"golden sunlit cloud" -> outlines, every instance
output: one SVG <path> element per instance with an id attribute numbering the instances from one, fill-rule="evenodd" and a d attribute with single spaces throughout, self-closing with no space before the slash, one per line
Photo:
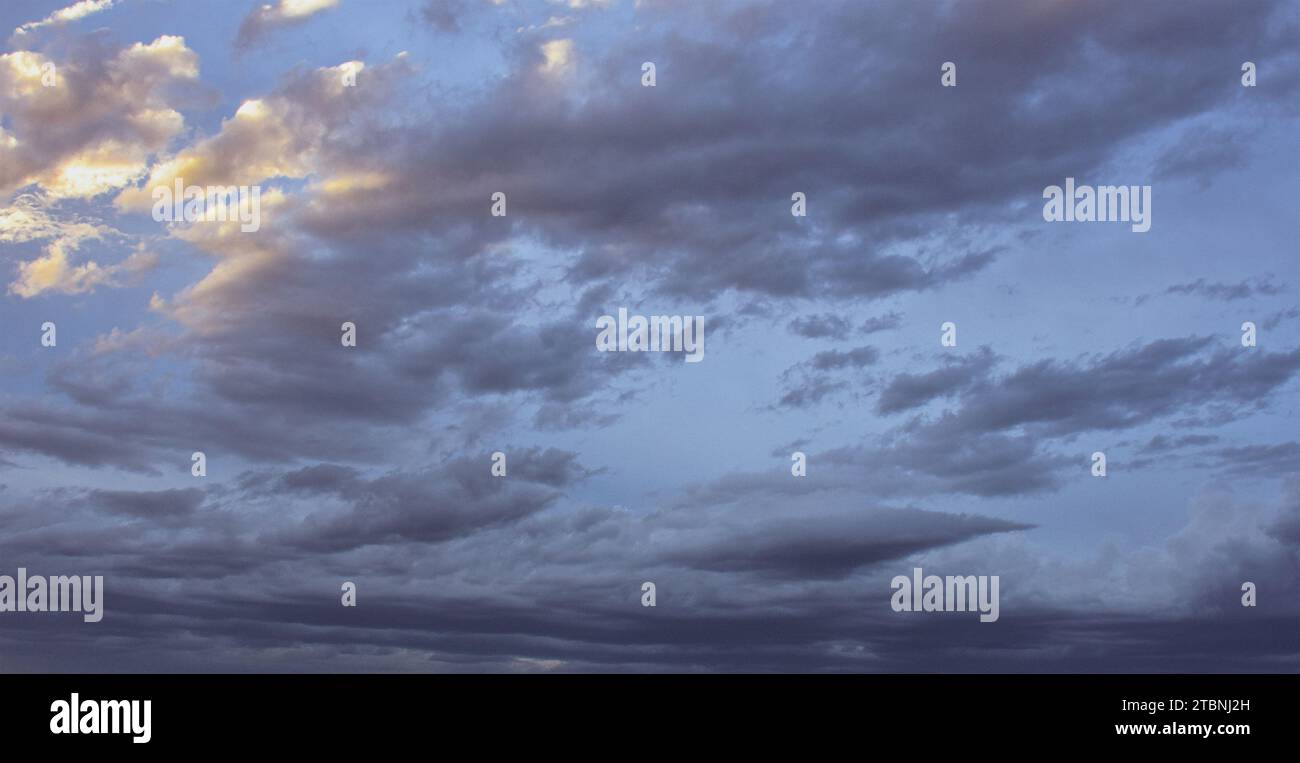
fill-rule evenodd
<path id="1" fill-rule="evenodd" d="M 140 148 L 107 140 L 91 149 L 69 157 L 56 167 L 36 178 L 36 182 L 53 198 L 90 198 L 122 188 L 140 178 L 146 170 L 147 152 Z"/>
<path id="2" fill-rule="evenodd" d="M 570 65 L 573 55 L 573 41 L 569 39 L 559 39 L 546 42 L 539 47 L 544 59 L 538 70 L 545 74 L 554 74 L 562 72 Z"/>
<path id="3" fill-rule="evenodd" d="M 344 85 L 345 75 L 363 71 L 364 63 L 351 60 L 337 66 L 320 68 L 309 74 L 304 87 L 291 94 L 277 93 L 243 101 L 232 116 L 224 120 L 218 133 L 184 149 L 153 166 L 143 184 L 125 188 L 114 198 L 114 206 L 121 212 L 145 212 L 153 206 L 152 188 L 173 186 L 178 179 L 187 185 L 255 185 L 277 178 L 300 179 L 322 174 L 318 154 L 334 123 L 347 118 L 355 107 L 348 96 L 356 90 Z M 317 187 L 327 193 L 343 191 L 350 183 L 375 183 L 375 178 L 321 178 Z M 405 66 L 405 55 L 398 55 L 396 66 Z M 383 76 L 392 67 L 379 67 L 377 76 Z"/>
<path id="4" fill-rule="evenodd" d="M 307 190 L 317 193 L 334 196 L 360 192 L 380 190 L 391 182 L 391 177 L 385 173 L 371 172 L 360 172 L 337 175 L 310 185 Z"/>
<path id="5" fill-rule="evenodd" d="M 77 294 L 89 292 L 99 286 L 118 285 L 118 276 L 145 272 L 155 267 L 158 260 L 157 255 L 140 246 L 123 262 L 105 267 L 92 260 L 75 266 L 71 262 L 71 254 L 78 249 L 80 241 L 74 238 L 61 238 L 51 243 L 41 257 L 31 261 L 20 263 L 18 277 L 9 287 L 9 292 L 26 299 L 48 291 L 68 294 Z"/>
<path id="6" fill-rule="evenodd" d="M 49 240 L 41 256 L 33 260 L 18 263 L 18 277 L 9 285 L 8 292 L 27 299 L 48 291 L 71 294 L 84 293 L 102 285 L 118 285 L 118 276 L 145 272 L 156 265 L 157 257 L 140 246 L 125 260 L 115 265 L 103 266 L 91 260 L 78 265 L 73 263 L 74 256 L 85 242 L 127 238 L 124 234 L 107 225 L 91 223 L 74 216 L 69 219 L 58 219 L 50 213 L 51 200 L 32 194 L 22 194 L 8 207 L 0 208 L 0 244 L 20 244 L 34 241 Z"/>
<path id="7" fill-rule="evenodd" d="M 7 129 L 0 130 L 0 195 L 35 184 L 43 195 L 53 198 L 89 198 L 126 187 L 147 172 L 149 156 L 161 150 L 184 129 L 184 117 L 165 101 L 175 84 L 193 82 L 199 75 L 197 55 L 178 36 L 162 36 L 149 43 L 136 43 L 117 52 L 97 66 L 83 62 L 65 62 L 58 65 L 58 87 L 45 86 L 42 80 L 47 65 L 54 63 L 41 54 L 24 51 L 0 55 L 0 110 L 8 119 Z"/>

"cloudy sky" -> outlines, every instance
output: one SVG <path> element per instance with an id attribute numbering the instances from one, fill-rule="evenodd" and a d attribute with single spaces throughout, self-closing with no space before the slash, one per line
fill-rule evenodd
<path id="1" fill-rule="evenodd" d="M 1300 668 L 1300 266 L 1300 8 L 1285 0 L 1072 1 L 316 0 L 10 0 L 0 5 L 0 253 L 0 574 L 105 575 L 105 619 L 89 625 L 77 614 L 0 613 L 0 671 L 1295 671 Z M 595 320 L 622 307 L 639 314 L 705 316 L 705 360 L 686 364 L 681 354 L 597 352 Z M 1152 228 L 1043 221 L 1043 191 L 1070 176 L 1082 184 L 1152 186 Z M 151 190 L 175 182 L 261 187 L 261 229 L 154 221 Z M 938 575 L 999 575 L 1000 615 L 892 612 L 890 580 L 917 567 Z M 957 87 L 940 86 L 942 62 L 957 64 Z M 957 346 L 940 345 L 940 324 L 957 324 Z M 357 607 L 341 606 L 342 582 L 357 584 Z M 341 346 L 342 322 L 356 323 L 357 347 Z M 1257 64 L 1257 87 L 1241 85 L 1243 61 Z M 641 606 L 642 582 L 657 584 L 656 607 Z M 1257 584 L 1258 606 L 1241 606 L 1244 581 Z M 192 452 L 206 453 L 207 477 L 191 475 Z M 507 454 L 507 477 L 490 474 L 494 451 Z M 790 474 L 794 451 L 807 454 L 807 477 Z M 807 194 L 807 217 L 791 215 L 792 193 Z M 494 192 L 507 194 L 506 217 L 489 214 Z M 1241 345 L 1244 321 L 1257 324 L 1257 346 Z M 1092 476 L 1093 452 L 1107 454 L 1107 476 Z M 642 63 L 656 64 L 656 87 L 642 87 Z M 57 345 L 41 345 L 44 322 L 57 324 Z"/>

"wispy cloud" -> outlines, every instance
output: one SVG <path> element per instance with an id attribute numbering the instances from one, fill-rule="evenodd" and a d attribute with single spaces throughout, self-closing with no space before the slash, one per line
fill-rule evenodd
<path id="1" fill-rule="evenodd" d="M 55 11 L 42 20 L 25 23 L 14 30 L 14 36 L 23 36 L 45 27 L 63 25 L 112 8 L 118 0 L 81 0 L 72 5 Z"/>
<path id="2" fill-rule="evenodd" d="M 302 23 L 322 12 L 338 6 L 340 0 L 276 0 L 275 4 L 265 4 L 255 9 L 246 16 L 240 25 L 235 44 L 238 49 L 246 49 L 261 41 L 276 30 Z"/>

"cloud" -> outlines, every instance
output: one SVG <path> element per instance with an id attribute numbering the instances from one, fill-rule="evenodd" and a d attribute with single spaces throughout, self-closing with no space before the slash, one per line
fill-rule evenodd
<path id="1" fill-rule="evenodd" d="M 420 10 L 421 16 L 425 21 L 444 33 L 458 33 L 461 29 L 461 20 L 466 11 L 466 0 L 427 0 Z"/>
<path id="2" fill-rule="evenodd" d="M 850 328 L 849 322 L 840 315 L 829 314 L 802 316 L 789 322 L 788 328 L 791 332 L 806 338 L 830 338 L 838 340 L 847 339 Z"/>
<path id="3" fill-rule="evenodd" d="M 1189 283 L 1173 285 L 1166 290 L 1164 294 L 1189 295 L 1196 295 L 1211 299 L 1230 301 L 1250 298 L 1256 296 L 1273 296 L 1287 292 L 1285 286 L 1273 283 L 1271 277 L 1252 281 L 1243 281 L 1237 284 L 1209 283 L 1203 278 Z"/>
<path id="4" fill-rule="evenodd" d="M 845 380 L 832 377 L 842 371 L 857 371 L 877 363 L 880 355 L 878 350 L 869 346 L 860 346 L 847 351 L 829 350 L 818 352 L 810 359 L 791 366 L 782 373 L 781 380 L 785 390 L 776 407 L 799 408 L 820 403 L 832 393 L 852 386 Z"/>
<path id="5" fill-rule="evenodd" d="M 336 509 L 318 511 L 305 523 L 273 535 L 275 540 L 300 550 L 330 552 L 399 541 L 440 542 L 500 524 L 516 522 L 549 506 L 560 496 L 559 490 L 584 476 L 575 454 L 556 450 L 523 449 L 512 452 L 513 479 L 501 479 L 490 474 L 483 459 L 463 458 L 425 473 L 392 473 L 367 481 L 343 469 L 322 473 L 319 467 L 285 475 L 280 482 L 283 491 L 305 491 L 314 495 L 333 494 L 344 500 Z"/>
<path id="6" fill-rule="evenodd" d="M 996 359 L 989 347 L 982 347 L 977 353 L 954 359 L 945 359 L 946 367 L 924 374 L 902 373 L 892 378 L 890 382 L 882 391 L 877 403 L 877 409 L 880 413 L 891 414 L 918 407 L 936 398 L 955 395 L 987 376 L 988 371 L 994 366 Z"/>
<path id="7" fill-rule="evenodd" d="M 510 480 L 490 477 L 484 458 L 454 462 L 421 474 L 393 472 L 372 478 L 329 463 L 292 471 L 262 471 L 243 474 L 236 487 L 155 491 L 49 491 L 42 496 L 42 510 L 0 510 L 6 533 L 0 552 L 21 544 L 41 551 L 23 556 L 30 569 L 65 567 L 90 532 L 96 533 L 94 566 L 113 581 L 114 601 L 102 631 L 136 643 L 184 629 L 229 642 L 232 650 L 289 639 L 330 651 L 351 644 L 370 643 L 423 651 L 440 653 L 446 660 L 505 670 L 515 655 L 562 660 L 564 665 L 637 662 L 646 648 L 663 654 L 643 657 L 670 666 L 745 644 L 767 643 L 778 654 L 743 657 L 735 665 L 790 659 L 806 636 L 830 637 L 844 624 L 830 614 L 840 578 L 912 552 L 1018 528 L 1009 522 L 911 510 L 855 512 L 804 505 L 818 520 L 798 527 L 775 505 L 764 506 L 743 531 L 710 506 L 669 510 L 648 517 L 602 507 L 542 511 L 583 477 L 573 455 L 555 449 L 513 451 Z M 366 604 L 342 635 L 317 627 L 337 623 L 336 610 L 315 603 L 313 577 L 332 580 L 345 568 L 360 584 Z M 644 577 L 659 581 L 668 622 L 640 620 L 631 610 Z M 753 576 L 747 593 L 728 605 L 713 586 L 737 576 Z M 195 596 L 217 577 L 228 594 Z M 37 515 L 53 510 L 65 520 L 55 527 L 40 522 Z M 299 520 L 304 506 L 318 507 L 307 521 Z M 163 598 L 174 598 L 174 606 L 159 610 Z M 512 535 L 528 542 L 501 544 Z M 745 627 L 781 624 L 776 630 Z M 801 559 L 798 549 L 818 552 Z M 170 661 L 171 648 L 156 653 Z"/>
<path id="8" fill-rule="evenodd" d="M 539 49 L 543 59 L 538 68 L 539 72 L 548 75 L 558 75 L 570 67 L 574 59 L 574 44 L 572 39 L 556 39 L 540 44 Z"/>
<path id="9" fill-rule="evenodd" d="M 20 544 L 42 551 L 21 556 L 29 570 L 66 569 L 74 558 L 87 565 L 84 533 L 96 527 L 98 560 L 87 568 L 106 571 L 114 585 L 109 615 L 93 635 L 74 628 L 44 643 L 75 667 L 84 639 L 113 637 L 109 649 L 132 666 L 144 651 L 155 669 L 185 665 L 195 647 L 207 649 L 208 668 L 278 669 L 348 664 L 407 670 L 513 670 L 520 655 L 566 670 L 915 670 L 1015 670 L 1029 660 L 1039 669 L 1064 670 L 1105 667 L 1112 671 L 1180 670 L 1293 664 L 1295 639 L 1276 639 L 1277 628 L 1298 610 L 1286 597 L 1262 597 L 1257 612 L 1239 607 L 1239 581 L 1254 580 L 1262 591 L 1281 590 L 1295 577 L 1296 485 L 1289 486 L 1272 504 L 1244 504 L 1223 493 L 1202 494 L 1169 540 L 1126 554 L 1107 552 L 1075 561 L 1046 556 L 1010 523 L 924 511 L 819 512 L 800 523 L 765 506 L 757 524 L 711 527 L 716 513 L 691 523 L 690 512 L 665 512 L 649 518 L 604 508 L 534 513 L 516 520 L 509 531 L 528 542 L 506 543 L 506 527 L 480 526 L 436 543 L 352 548 L 343 555 L 301 554 L 271 538 L 251 535 L 257 513 L 237 511 L 234 496 L 189 491 L 48 493 L 44 509 L 59 507 L 65 522 L 51 529 L 5 506 L 5 558 Z M 907 617 L 888 611 L 889 579 L 915 565 L 941 574 L 951 569 L 1001 575 L 1001 618 L 996 630 L 958 616 Z M 31 628 L 58 629 L 31 618 L 6 631 L 6 652 L 29 668 L 44 665 L 32 648 Z M 380 501 L 401 484 L 336 474 L 323 481 L 333 489 L 379 490 Z M 261 496 L 253 485 L 276 486 L 287 474 L 246 481 L 239 501 L 285 500 L 280 488 Z M 353 614 L 337 606 L 337 582 L 356 579 L 364 603 Z M 636 601 L 644 578 L 657 582 L 660 606 L 647 612 Z M 101 515 L 129 523 L 115 530 L 97 525 Z M 198 525 L 221 539 L 214 544 L 192 530 Z M 1222 640 L 1230 635 L 1237 648 L 1222 656 Z M 170 521 L 167 510 L 187 516 L 184 525 Z M 274 663 L 258 656 L 274 646 Z"/>
<path id="10" fill-rule="evenodd" d="M 126 275 L 135 276 L 156 266 L 158 259 L 156 255 L 142 248 L 137 250 L 119 263 L 103 267 L 93 260 L 74 266 L 70 264 L 68 250 L 77 248 L 69 239 L 60 239 L 50 244 L 40 258 L 19 264 L 18 278 L 9 286 L 10 293 L 26 298 L 49 292 L 69 294 L 80 294 L 90 292 L 101 286 L 114 286 L 120 284 L 119 277 Z"/>
<path id="11" fill-rule="evenodd" d="M 954 516 L 915 510 L 887 510 L 870 513 L 839 516 L 820 516 L 815 523 L 805 519 L 777 521 L 759 528 L 732 528 L 727 533 L 694 543 L 673 554 L 670 558 L 700 569 L 723 571 L 744 570 L 775 573 L 797 578 L 841 577 L 863 567 L 904 558 L 920 551 L 991 533 L 1028 529 L 1026 525 L 980 517 Z"/>
<path id="12" fill-rule="evenodd" d="M 833 313 L 799 316 L 788 323 L 787 328 L 791 333 L 810 339 L 819 339 L 826 338 L 844 342 L 855 330 L 848 319 L 841 315 Z M 869 318 L 855 329 L 858 334 L 867 335 L 897 328 L 901 325 L 902 315 L 892 312 L 887 314 Z"/>
<path id="13" fill-rule="evenodd" d="M 1060 488 L 1060 472 L 1080 457 L 1056 454 L 1051 446 L 1087 432 L 1122 431 L 1161 421 L 1194 422 L 1218 427 L 1267 407 L 1271 394 L 1293 380 L 1300 369 L 1300 351 L 1255 354 L 1216 347 L 1208 338 L 1189 337 L 1138 344 L 1110 354 L 1082 358 L 1079 362 L 1041 361 L 998 374 L 998 359 L 987 347 L 963 357 L 945 359 L 943 367 L 927 373 L 897 372 L 882 386 L 875 409 L 882 415 L 894 415 L 945 399 L 949 406 L 913 416 L 874 439 L 808 456 L 822 470 L 818 485 L 869 492 L 874 495 L 926 495 L 937 492 L 985 496 L 1030 495 Z M 823 402 L 831 393 L 849 388 L 848 382 L 806 371 L 817 365 L 809 362 L 786 371 L 806 368 L 803 383 L 790 386 L 779 405 L 803 408 Z M 754 490 L 789 491 L 781 479 L 752 475 L 716 481 L 711 490 L 747 494 Z M 1253 453 L 1261 474 L 1284 472 L 1289 453 L 1283 445 L 1278 451 Z M 844 353 L 829 353 L 825 370 L 851 367 Z M 1209 435 L 1185 435 L 1181 446 L 1214 443 Z M 1219 467 L 1227 467 L 1234 450 L 1223 451 Z"/>
<path id="14" fill-rule="evenodd" d="M 18 263 L 17 277 L 9 286 L 8 292 L 27 299 L 48 292 L 71 294 L 87 293 L 100 286 L 115 286 L 149 271 L 157 265 L 158 257 L 141 242 L 120 262 L 103 265 L 93 259 L 73 265 L 73 257 L 88 242 L 129 241 L 131 237 L 104 224 L 87 221 L 74 214 L 54 216 L 50 199 L 34 194 L 22 194 L 8 207 L 0 210 L 0 243 L 19 244 L 35 241 L 48 241 L 39 257 Z"/>
<path id="15" fill-rule="evenodd" d="M 79 0 L 79 2 L 55 11 L 42 20 L 25 23 L 14 30 L 15 37 L 20 37 L 45 27 L 63 25 L 112 8 L 117 0 Z"/>
<path id="16" fill-rule="evenodd" d="M 571 9 L 579 10 L 587 8 L 607 8 L 612 5 L 613 0 L 547 0 L 553 4 L 564 5 Z"/>
<path id="17" fill-rule="evenodd" d="M 1169 149 L 1157 158 L 1154 170 L 1154 177 L 1161 180 L 1188 177 L 1195 179 L 1199 187 L 1203 189 L 1209 186 L 1215 176 L 1229 170 L 1239 169 L 1246 165 L 1252 133 L 1248 130 L 1240 128 L 1230 129 L 1199 125 L 1185 131 Z"/>
<path id="18" fill-rule="evenodd" d="M 275 31 L 302 23 L 321 12 L 334 8 L 339 4 L 339 0 L 278 0 L 273 4 L 264 4 L 250 12 L 241 23 L 234 46 L 240 50 L 245 50 L 260 42 Z"/>
<path id="19" fill-rule="evenodd" d="M 1133 21 L 1144 33 L 1111 30 L 1067 7 L 1049 13 L 1017 12 L 1020 35 L 989 26 L 976 2 L 945 13 L 928 6 L 865 9 L 841 3 L 809 18 L 780 3 L 697 15 L 684 8 L 673 22 L 723 30 L 743 22 L 754 36 L 749 46 L 724 46 L 682 35 L 609 44 L 619 55 L 590 51 L 574 81 L 562 89 L 551 74 L 571 57 L 558 39 L 550 41 L 552 56 L 538 54 L 535 40 L 520 40 L 513 53 L 520 64 L 479 98 L 463 105 L 463 119 L 431 133 L 394 133 L 395 145 L 410 146 L 386 162 L 397 187 L 413 187 L 420 176 L 446 180 L 427 195 L 382 201 L 381 220 L 402 227 L 435 226 L 427 221 L 470 215 L 493 190 L 508 190 L 523 227 L 557 249 L 578 252 L 569 272 L 578 283 L 641 280 L 662 294 L 698 299 L 735 291 L 780 298 L 885 298 L 895 294 L 938 289 L 982 272 L 996 261 L 1006 242 L 975 237 L 943 247 L 964 215 L 987 222 L 1051 178 L 1102 166 L 1127 141 L 1137 141 L 1152 125 L 1208 112 L 1234 93 L 1227 87 L 1201 87 L 1210 74 L 1204 62 L 1162 45 L 1158 53 L 1178 58 L 1159 65 L 1186 69 L 1158 99 L 1134 86 L 1083 97 L 1071 86 L 1094 45 L 1128 54 L 1169 22 L 1166 11 L 1153 8 Z M 919 101 L 921 69 L 904 77 L 865 77 L 860 68 L 930 55 L 941 61 L 962 54 L 981 62 L 981 75 L 954 93 L 927 132 L 900 116 Z M 1100 108 L 1094 98 L 1115 99 L 1118 117 L 1086 141 L 1063 140 L 1071 124 Z M 660 87 L 641 89 L 626 66 L 627 56 L 661 63 Z M 875 38 L 868 57 L 857 42 L 867 30 L 894 26 L 916 31 L 907 40 Z M 785 214 L 792 187 L 806 190 L 813 211 L 804 225 Z M 1224 23 L 1222 35 L 1252 39 L 1259 29 Z M 935 256 L 919 258 L 914 243 L 930 230 Z M 791 42 L 783 34 L 793 24 L 807 33 Z M 803 117 L 809 112 L 831 115 L 813 125 Z M 1026 154 L 1049 163 L 1023 163 Z M 1209 3 L 1205 13 L 1227 13 Z M 671 83 L 691 82 L 689 92 Z"/>
<path id="20" fill-rule="evenodd" d="M 8 118 L 8 138 L 0 143 L 0 193 L 9 193 L 20 187 L 35 184 L 50 198 L 90 198 L 122 188 L 145 172 L 149 155 L 162 149 L 185 128 L 182 115 L 170 104 L 177 84 L 196 82 L 199 61 L 180 36 L 162 36 L 149 43 L 137 43 L 111 53 L 92 44 L 56 66 L 57 86 L 47 87 L 41 83 L 48 64 L 56 63 L 41 54 L 23 51 L 0 55 L 0 108 Z"/>
<path id="21" fill-rule="evenodd" d="M 138 43 L 112 51 L 95 42 L 82 46 L 70 59 L 57 63 L 39 52 L 19 51 L 0 55 L 0 110 L 6 114 L 7 129 L 0 129 L 0 195 L 20 191 L 0 213 L 0 242 L 47 241 L 41 255 L 18 263 L 17 275 L 7 291 L 27 299 L 48 292 L 79 294 L 114 285 L 151 268 L 157 260 L 139 238 L 93 218 L 89 213 L 68 211 L 65 207 L 126 188 L 148 172 L 150 158 L 184 130 L 184 118 L 173 106 L 177 86 L 198 81 L 198 58 L 179 36 L 162 36 L 149 43 Z M 83 248 L 90 242 L 117 247 L 126 244 L 128 252 L 116 263 L 80 258 Z"/>
<path id="22" fill-rule="evenodd" d="M 897 312 L 892 312 L 885 315 L 869 318 L 859 327 L 859 332 L 863 334 L 870 334 L 889 330 L 897 328 L 901 325 L 903 316 Z"/>
<path id="23" fill-rule="evenodd" d="M 1044 436 L 1058 437 L 1086 431 L 1125 429 L 1178 413 L 1185 415 L 1198 409 L 1222 406 L 1229 421 L 1266 402 L 1268 394 L 1290 380 L 1300 368 L 1300 350 L 1252 353 L 1216 346 L 1209 337 L 1191 337 L 1153 341 L 1073 363 L 1046 360 L 1026 365 L 1003 377 L 982 376 L 990 367 L 984 362 L 957 368 L 950 383 L 969 385 L 969 392 L 961 396 L 957 408 L 931 424 L 954 436 L 1024 427 Z M 924 394 L 918 394 L 927 380 L 905 375 L 893 404 L 902 406 L 904 398 L 927 399 L 943 389 L 930 385 Z M 931 383 L 942 377 L 928 377 Z"/>
<path id="24" fill-rule="evenodd" d="M 187 185 L 255 185 L 274 178 L 302 178 L 316 170 L 319 152 L 333 127 L 341 125 L 348 117 L 352 109 L 366 102 L 361 96 L 351 97 L 356 91 L 343 85 L 342 74 L 345 69 L 364 69 L 362 62 L 351 62 L 339 66 L 320 69 L 302 76 L 271 96 L 245 100 L 232 116 L 223 120 L 218 134 L 201 140 L 154 166 L 142 186 L 126 188 L 114 199 L 115 206 L 122 211 L 144 212 L 152 207 L 152 189 L 162 186 L 170 188 L 179 178 Z"/>
<path id="25" fill-rule="evenodd" d="M 1267 444 L 1263 443 L 1222 448 L 1212 453 L 1217 466 L 1235 474 L 1249 475 L 1259 478 L 1265 478 L 1300 473 L 1300 443 L 1291 441 L 1283 443 Z"/>
<path id="26" fill-rule="evenodd" d="M 179 490 L 143 491 L 122 491 L 96 490 L 88 492 L 86 499 L 89 503 L 98 505 L 106 511 L 130 516 L 157 520 L 166 517 L 178 517 L 188 515 L 199 509 L 204 499 L 203 491 L 196 488 Z"/>
<path id="27" fill-rule="evenodd" d="M 19 619 L 1 635 L 8 669 L 184 669 L 227 670 L 1049 670 L 1252 669 L 1295 665 L 1296 638 L 1277 638 L 1297 610 L 1284 596 L 1244 615 L 1232 588 L 1247 578 L 1281 591 L 1295 578 L 1295 446 L 1281 429 L 1300 351 L 1280 345 L 1251 349 L 1154 320 L 1147 337 L 1115 349 L 1110 338 L 1030 352 L 1012 342 L 939 356 L 913 346 L 907 315 L 928 326 L 936 303 L 1029 319 L 1053 309 L 1057 268 L 1044 278 L 1015 258 L 1035 251 L 1037 193 L 1050 178 L 1151 165 L 1185 126 L 1231 118 L 1242 98 L 1219 53 L 1248 49 L 1282 71 L 1252 95 L 1250 117 L 1288 118 L 1295 41 L 1278 31 L 1278 3 L 1217 4 L 867 4 L 829 1 L 812 13 L 793 3 L 643 5 L 636 31 L 603 13 L 577 14 L 572 45 L 545 53 L 547 38 L 502 18 L 487 76 L 423 73 L 406 57 L 361 69 L 361 87 L 342 88 L 341 75 L 362 62 L 290 71 L 274 86 L 220 78 L 224 110 L 188 133 L 175 87 L 197 86 L 198 60 L 180 38 L 115 50 L 90 37 L 58 71 L 76 96 L 39 87 L 48 51 L 8 53 L 0 70 L 4 188 L 21 194 L 0 213 L 0 240 L 32 269 L 32 293 L 84 294 L 126 259 L 97 253 L 142 242 L 116 231 L 152 230 L 192 260 L 141 292 L 48 301 L 91 314 L 84 341 L 66 336 L 0 399 L 0 555 L 35 570 L 109 575 L 109 614 L 92 634 L 54 619 Z M 615 305 L 709 316 L 711 361 L 688 368 L 643 355 L 593 352 L 593 319 Z M 994 629 L 962 615 L 904 618 L 888 609 L 889 579 L 912 569 L 1004 576 L 1002 618 Z M 181 177 L 188 183 L 266 184 L 262 229 L 150 224 L 150 187 Z M 1098 432 L 1163 465 L 1144 494 L 1119 479 L 1088 482 L 1085 456 Z M 1058 540 L 1061 513 L 1093 498 L 1078 482 L 1107 487 L 1107 506 L 1142 506 L 1131 523 L 1087 525 L 1119 541 Z M 1237 291 L 1188 255 L 1187 299 L 1199 306 Z M 250 15 L 248 45 L 308 14 L 281 3 Z M 1203 464 L 1243 494 L 1203 491 L 1186 507 L 1175 496 Z M 978 296 L 1014 268 L 1021 293 L 989 307 Z M 795 443 L 810 456 L 808 477 L 791 477 L 786 447 L 765 461 L 773 443 Z M 935 61 L 961 60 L 961 87 L 939 91 Z M 352 612 L 337 604 L 342 580 L 358 582 L 362 605 Z M 658 87 L 640 87 L 640 61 L 658 62 Z M 210 477 L 191 478 L 189 453 L 207 453 Z M 491 476 L 489 453 L 509 454 L 509 478 Z M 657 582 L 659 607 L 640 607 L 640 583 Z M 808 218 L 788 214 L 792 191 L 808 193 Z M 507 218 L 487 213 L 494 191 L 509 195 Z M 357 323 L 358 346 L 340 346 L 342 321 Z M 22 322 L 36 318 L 34 302 L 10 299 Z M 776 381 L 782 403 L 755 411 Z M 1210 176 L 1236 166 L 1204 157 Z M 1095 286 L 1077 304 L 1103 303 Z"/>

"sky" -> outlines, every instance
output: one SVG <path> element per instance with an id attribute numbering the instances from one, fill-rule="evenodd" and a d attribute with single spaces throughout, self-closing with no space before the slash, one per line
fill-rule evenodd
<path id="1" fill-rule="evenodd" d="M 0 612 L 0 671 L 301 672 L 1296 672 L 1300 667 L 1300 266 L 1300 7 L 1285 0 L 1074 1 L 298 0 L 9 0 L 0 14 L 0 574 L 104 576 L 104 619 L 88 624 L 78 613 Z M 1044 191 L 1070 177 L 1080 185 L 1150 186 L 1150 227 L 1045 220 Z M 892 581 L 919 568 L 927 575 L 999 577 L 999 618 L 983 623 L 974 611 L 894 611 Z M 703 317 L 704 354 L 599 351 L 598 318 L 634 314 Z M 260 223 L 156 220 L 153 192 L 175 183 L 259 188 Z"/>

